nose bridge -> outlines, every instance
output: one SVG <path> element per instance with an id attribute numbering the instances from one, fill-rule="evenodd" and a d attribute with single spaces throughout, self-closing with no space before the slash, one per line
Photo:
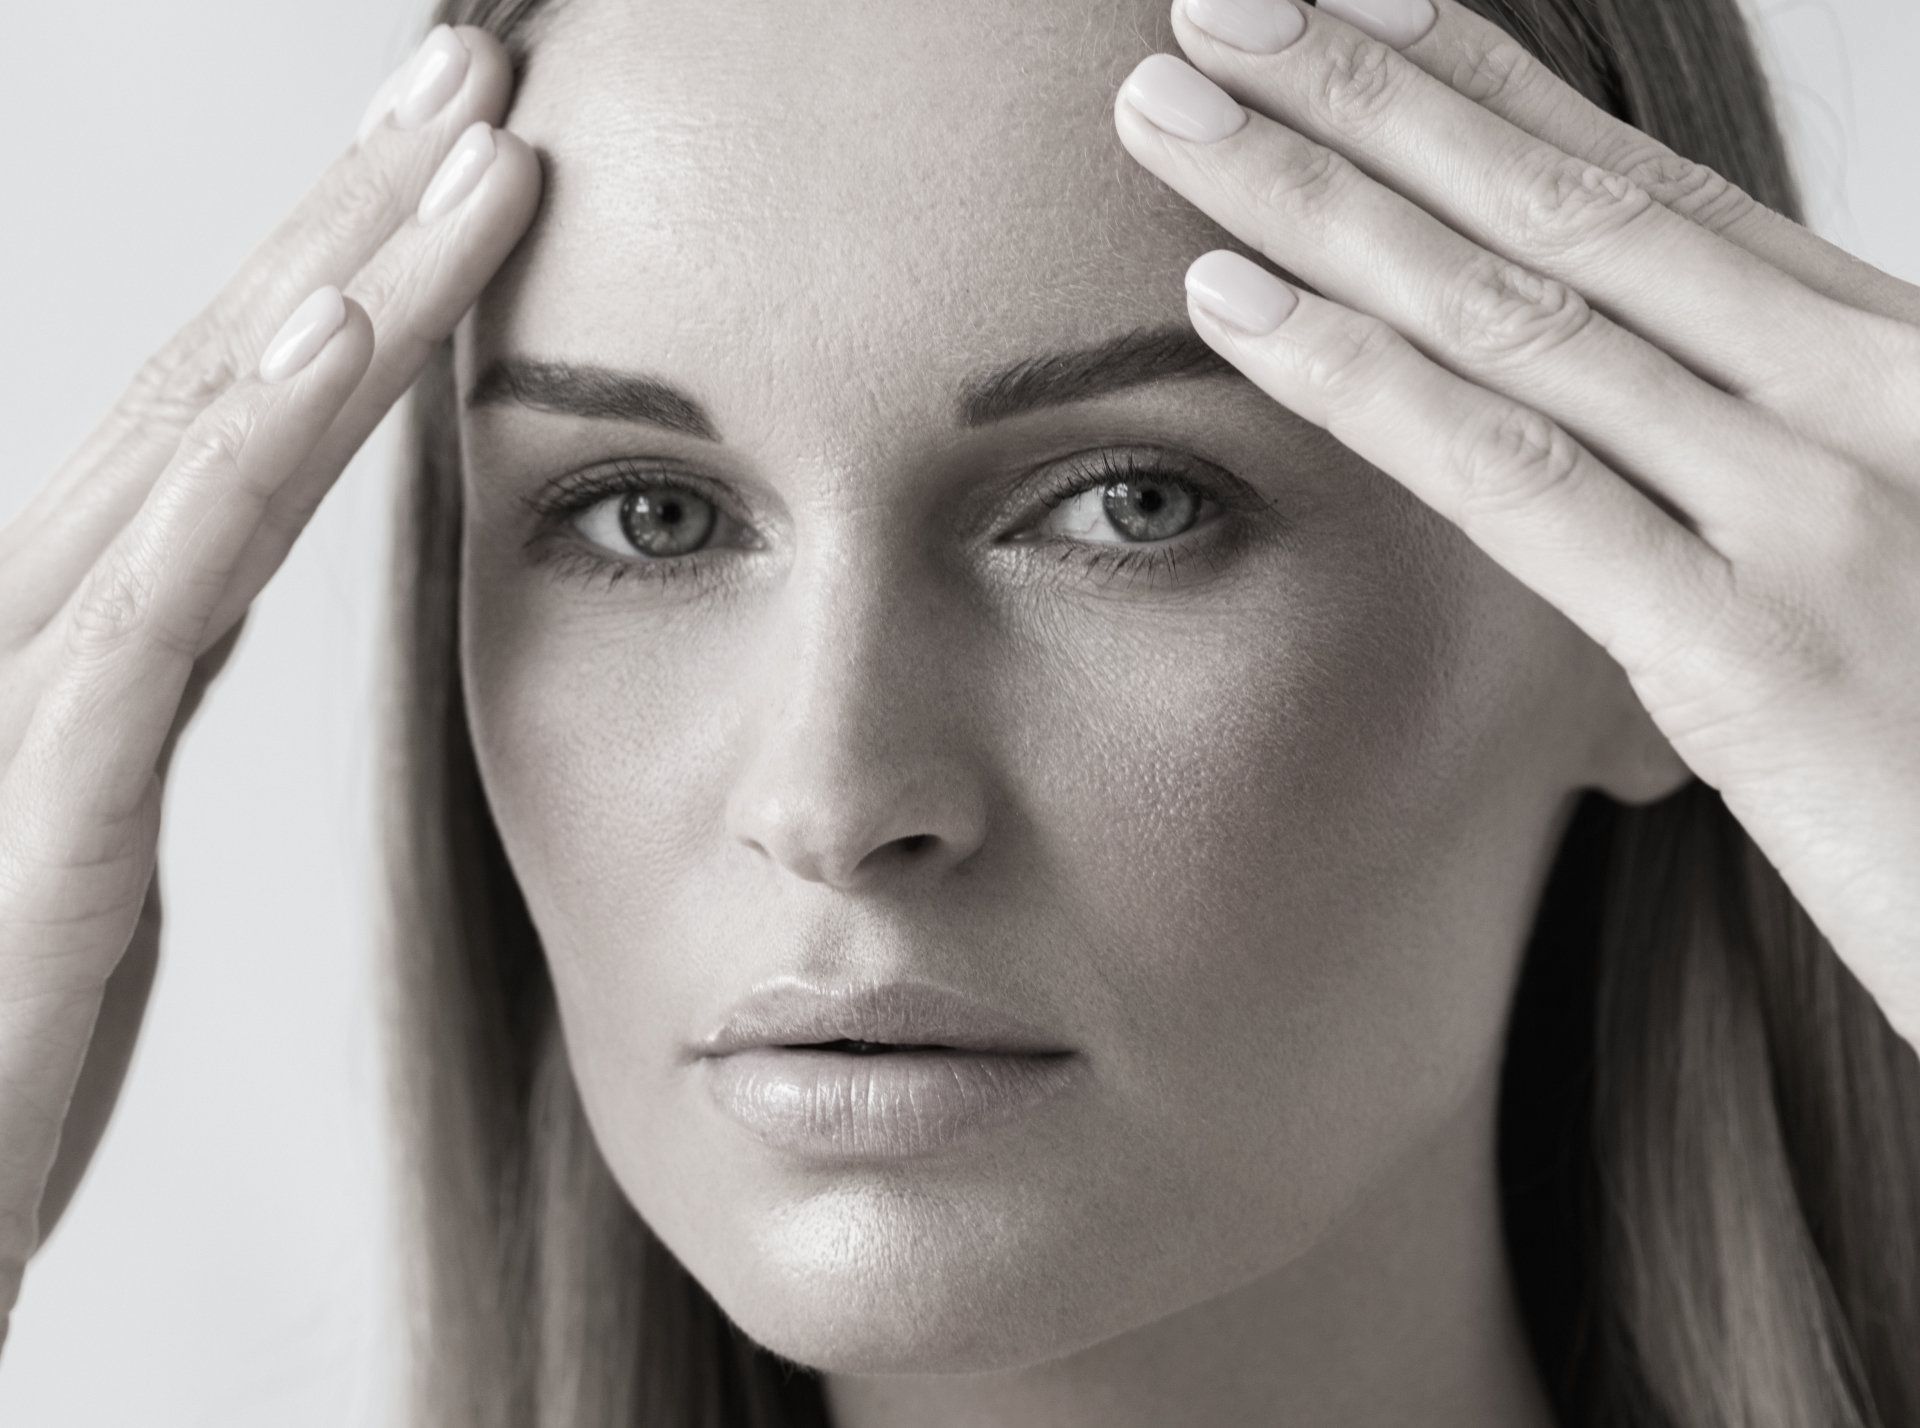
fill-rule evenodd
<path id="1" fill-rule="evenodd" d="M 961 731 L 951 650 L 931 582 L 917 578 L 907 543 L 878 512 L 799 552 L 785 578 L 783 617 L 770 622 L 744 694 L 752 738 L 729 798 L 728 823 L 734 837 L 800 877 L 844 887 L 863 886 L 896 865 L 948 865 L 970 856 L 983 834 L 986 798 Z"/>

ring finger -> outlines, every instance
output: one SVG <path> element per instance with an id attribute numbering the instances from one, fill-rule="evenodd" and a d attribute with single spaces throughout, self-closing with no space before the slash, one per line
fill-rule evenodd
<path id="1" fill-rule="evenodd" d="M 433 174 L 471 122 L 502 118 L 512 89 L 510 63 L 500 43 L 483 31 L 465 26 L 432 30 L 415 55 L 382 90 L 398 107 L 340 156 L 203 310 L 145 362 L 108 414 L 0 535 L 0 565 L 8 572 L 0 638 L 16 643 L 44 626 L 142 502 L 191 421 L 257 363 L 266 343 L 299 299 L 321 285 L 346 286 L 411 218 Z"/>
<path id="2" fill-rule="evenodd" d="M 1173 55 L 1155 54 L 1138 65 L 1115 99 L 1115 128 L 1131 155 L 1245 243 L 1331 299 L 1389 322 L 1426 354 L 1465 377 L 1550 414 L 1589 450 L 1622 473 L 1658 474 L 1658 490 L 1700 534 L 1714 538 L 1715 512 L 1744 509 L 1714 497 L 1747 487 L 1768 468 L 1815 472 L 1839 459 L 1764 412 L 1707 382 L 1669 354 L 1598 313 L 1572 288 L 1481 247 L 1364 172 L 1340 154 L 1236 103 L 1202 74 Z M 1782 503 L 1804 496 L 1810 521 L 1820 517 L 1811 481 L 1774 494 Z"/>
<path id="3" fill-rule="evenodd" d="M 1857 342 L 1851 322 L 1860 314 L 1803 284 L 1778 267 L 1656 201 L 1648 189 L 1604 165 L 1583 159 L 1515 125 L 1436 78 L 1394 48 L 1329 15 L 1282 2 L 1278 13 L 1304 17 L 1299 37 L 1271 52 L 1257 53 L 1231 45 L 1193 23 L 1186 3 L 1173 6 L 1173 24 L 1183 49 L 1247 108 L 1342 151 L 1358 167 L 1476 243 L 1576 287 L 1623 325 L 1674 355 L 1706 379 L 1743 398 L 1803 369 L 1809 359 L 1841 355 Z"/>
<path id="4" fill-rule="evenodd" d="M 1196 259 L 1185 274 L 1190 314 L 1200 335 L 1273 399 L 1321 427 L 1446 517 L 1502 566 L 1567 616 L 1631 673 L 1657 670 L 1667 652 L 1698 637 L 1730 602 L 1731 566 L 1721 553 L 1674 521 L 1550 418 L 1462 377 L 1421 353 L 1390 325 L 1305 291 L 1295 291 L 1239 253 L 1215 249 Z"/>

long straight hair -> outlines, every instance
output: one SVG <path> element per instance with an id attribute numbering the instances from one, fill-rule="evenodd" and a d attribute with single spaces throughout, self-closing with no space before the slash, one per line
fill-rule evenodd
<path id="1" fill-rule="evenodd" d="M 1505 1242 L 1536 1365 L 1567 1428 L 1897 1428 L 1920 1423 L 1920 1066 L 1711 788 L 1696 780 L 1660 803 L 1632 808 L 1586 792 L 1556 854 L 1515 990 L 1502 1066 L 1498 1151 Z M 400 491 L 384 730 L 388 972 L 385 1009 L 399 1182 L 410 1423 L 430 1428 L 803 1428 L 830 1423 L 820 1375 L 748 1339 L 657 1238 L 618 1189 L 591 1135 L 563 1047 L 543 951 L 497 833 L 476 765 L 459 680 L 460 461 L 449 342 L 421 378 L 409 402 L 410 469 Z M 1763 76 L 1735 0 L 1472 0 L 1477 8 L 1595 102 L 1797 220 L 1802 210 Z M 488 28 L 523 67 L 544 0 L 438 0 L 434 19 Z"/>

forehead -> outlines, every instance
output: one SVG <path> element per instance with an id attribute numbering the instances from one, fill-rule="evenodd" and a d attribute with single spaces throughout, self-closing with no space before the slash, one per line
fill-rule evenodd
<path id="1" fill-rule="evenodd" d="M 665 370 L 710 394 L 723 426 L 773 424 L 802 383 L 808 397 L 949 409 L 955 383 L 992 362 L 1103 339 L 1133 327 L 1185 319 L 1181 275 L 1194 255 L 1230 237 L 1131 160 L 1115 136 L 1110 112 L 1119 83 L 1144 54 L 1173 47 L 1162 0 L 972 0 L 961 6 L 907 0 L 728 0 L 727 4 L 560 0 L 535 31 L 508 126 L 541 150 L 547 183 L 535 226 L 476 310 L 473 363 L 502 351 Z"/>

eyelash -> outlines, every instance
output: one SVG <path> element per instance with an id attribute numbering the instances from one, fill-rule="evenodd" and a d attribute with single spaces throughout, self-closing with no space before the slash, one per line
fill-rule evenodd
<path id="1" fill-rule="evenodd" d="M 1107 449 L 1078 464 L 1066 466 L 1044 485 L 1037 499 L 1046 515 L 1079 495 L 1122 481 L 1145 481 L 1172 486 L 1230 513 L 1248 514 L 1270 511 L 1272 504 L 1242 483 L 1199 477 L 1174 458 Z M 1026 537 L 1015 543 L 1059 547 L 1061 562 L 1072 561 L 1091 572 L 1107 572 L 1106 584 L 1119 577 L 1132 585 L 1164 575 L 1170 579 L 1188 556 L 1199 555 L 1211 569 L 1218 566 L 1231 535 L 1199 534 L 1237 523 L 1218 515 L 1209 520 L 1204 515 L 1185 531 L 1163 540 L 1125 545 L 1098 544 L 1061 537 Z M 541 520 L 527 546 L 563 539 L 569 519 L 613 497 L 657 487 L 689 491 L 731 518 L 726 504 L 699 479 L 655 470 L 632 460 L 620 460 L 607 467 L 562 477 L 524 502 Z M 543 557 L 561 573 L 588 581 L 603 581 L 608 591 L 631 573 L 664 583 L 687 575 L 702 581 L 713 575 L 708 546 L 681 556 L 615 559 L 588 545 L 560 543 Z"/>

